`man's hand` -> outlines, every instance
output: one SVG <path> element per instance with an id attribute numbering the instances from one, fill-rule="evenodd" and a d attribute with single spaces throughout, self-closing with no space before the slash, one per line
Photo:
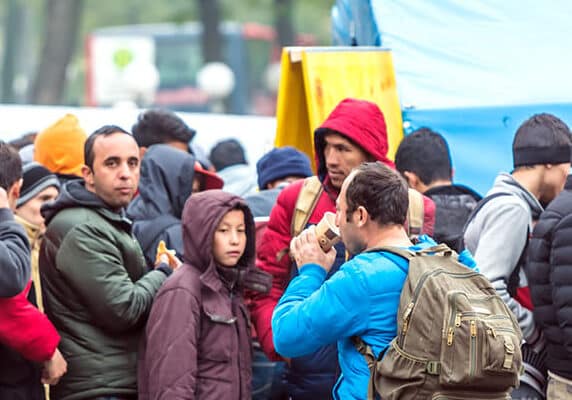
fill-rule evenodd
<path id="1" fill-rule="evenodd" d="M 67 363 L 61 354 L 57 347 L 55 353 L 50 360 L 44 362 L 43 365 L 42 377 L 41 380 L 43 384 L 54 385 L 58 383 L 60 379 L 67 371 Z"/>
<path id="2" fill-rule="evenodd" d="M 155 267 L 157 267 L 162 263 L 167 264 L 173 271 L 175 270 L 182 265 L 182 262 L 175 256 L 171 256 L 168 254 L 164 253 L 157 256 Z"/>
<path id="3" fill-rule="evenodd" d="M 1 187 L 0 188 L 0 208 L 10 208 L 10 206 L 8 200 L 8 196 L 6 190 Z"/>
<path id="4" fill-rule="evenodd" d="M 335 260 L 336 254 L 336 250 L 332 247 L 326 254 L 322 249 L 315 234 L 314 226 L 311 226 L 298 235 L 297 237 L 293 238 L 290 244 L 290 253 L 296 262 L 298 268 L 301 268 L 303 265 L 311 263 L 319 265 L 327 272 L 330 270 Z"/>
<path id="5" fill-rule="evenodd" d="M 155 263 L 155 267 L 159 266 L 162 262 L 163 263 L 167 264 L 172 270 L 176 270 L 182 263 L 176 256 L 175 250 L 171 250 L 167 249 L 165 242 L 161 240 L 158 245 Z"/>

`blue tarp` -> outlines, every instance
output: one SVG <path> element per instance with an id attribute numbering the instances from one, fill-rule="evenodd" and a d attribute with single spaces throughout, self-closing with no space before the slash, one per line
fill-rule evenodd
<path id="1" fill-rule="evenodd" d="M 572 47 L 569 43 L 572 33 L 569 17 L 572 13 L 572 2 L 564 0 L 545 2 L 526 0 L 483 0 L 477 1 L 455 0 L 428 1 L 423 0 L 338 0 L 332 11 L 334 44 L 350 45 L 353 39 L 359 45 L 376 45 L 392 49 L 398 89 L 408 132 L 413 127 L 427 126 L 442 133 L 449 142 L 453 156 L 457 182 L 470 184 L 483 193 L 489 188 L 495 175 L 501 170 L 509 171 L 512 165 L 511 146 L 513 136 L 519 124 L 532 114 L 540 112 L 552 112 L 570 124 L 572 120 L 572 80 L 569 76 L 572 63 Z"/>

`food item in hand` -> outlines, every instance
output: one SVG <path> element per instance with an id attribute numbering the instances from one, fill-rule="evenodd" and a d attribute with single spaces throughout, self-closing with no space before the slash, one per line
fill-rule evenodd
<path id="1" fill-rule="evenodd" d="M 169 260 L 169 264 L 177 264 L 178 260 L 176 258 L 176 251 L 174 250 L 169 250 L 166 246 L 165 240 L 161 240 L 158 245 L 157 250 L 156 256 L 155 265 L 159 264 L 161 262 L 160 257 L 160 256 L 164 254 L 167 255 L 167 256 Z"/>

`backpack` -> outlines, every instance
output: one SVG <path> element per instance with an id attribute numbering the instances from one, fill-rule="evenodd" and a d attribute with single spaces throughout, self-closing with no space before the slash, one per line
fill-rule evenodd
<path id="1" fill-rule="evenodd" d="M 522 334 L 515 317 L 485 277 L 460 263 L 457 254 L 442 244 L 415 252 L 400 248 L 385 247 L 374 250 L 389 252 L 405 258 L 409 261 L 409 269 L 401 294 L 397 316 L 398 328 L 397 336 L 389 345 L 385 352 L 376 357 L 369 346 L 359 337 L 351 338 L 356 348 L 365 358 L 370 369 L 370 379 L 368 387 L 368 399 L 373 400 L 377 393 L 383 400 L 434 399 L 510 399 L 511 388 L 517 386 L 522 369 L 522 356 L 520 348 Z"/>
<path id="2" fill-rule="evenodd" d="M 474 209 L 482 198 L 476 193 L 470 193 L 450 195 L 449 194 L 431 193 L 429 191 L 424 194 L 431 198 L 434 202 L 436 206 L 436 212 L 434 232 L 433 238 L 439 243 L 444 243 L 457 252 L 461 251 L 458 246 L 463 233 L 463 227 Z"/>
<path id="3" fill-rule="evenodd" d="M 291 225 L 291 236 L 294 237 L 300 234 L 306 226 L 310 217 L 314 210 L 323 191 L 323 186 L 317 176 L 306 178 L 297 199 Z M 409 206 L 407 213 L 407 231 L 410 238 L 414 239 L 422 233 L 424 220 L 424 206 L 423 195 L 413 189 L 408 189 Z"/>

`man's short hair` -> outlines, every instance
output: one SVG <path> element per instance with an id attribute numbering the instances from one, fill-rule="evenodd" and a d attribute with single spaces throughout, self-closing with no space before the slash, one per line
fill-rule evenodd
<path id="1" fill-rule="evenodd" d="M 22 178 L 22 163 L 19 155 L 15 148 L 0 140 L 0 186 L 7 191 L 18 181 Z"/>
<path id="2" fill-rule="evenodd" d="M 353 171 L 356 171 L 346 190 L 346 196 L 347 208 L 346 212 L 348 220 L 353 212 L 357 210 L 359 206 L 363 206 L 367 211 L 371 219 L 376 222 L 381 226 L 388 225 L 403 225 L 406 219 L 408 206 L 409 205 L 407 184 L 399 174 L 380 162 L 365 162 L 358 167 Z"/>
<path id="3" fill-rule="evenodd" d="M 118 126 L 114 125 L 104 125 L 96 130 L 89 136 L 84 145 L 84 163 L 91 169 L 93 169 L 93 164 L 95 156 L 93 149 L 94 144 L 97 138 L 101 136 L 107 136 L 111 135 L 115 133 L 122 133 L 127 135 L 132 136 L 130 133 Z"/>
<path id="4" fill-rule="evenodd" d="M 401 173 L 408 171 L 416 174 L 424 185 L 429 185 L 433 182 L 440 180 L 452 180 L 452 165 L 450 151 L 446 140 L 438 133 L 428 128 L 424 127 L 404 137 L 397 150 L 395 158 L 396 169 Z"/>
<path id="5" fill-rule="evenodd" d="M 220 171 L 228 167 L 241 164 L 247 164 L 244 149 L 238 140 L 234 139 L 227 139 L 219 142 L 212 148 L 209 158 L 216 171 Z"/>
<path id="6" fill-rule="evenodd" d="M 551 114 L 543 113 L 534 115 L 521 124 L 516 133 L 512 144 L 514 168 L 545 164 L 558 164 L 570 162 L 570 150 L 572 143 L 572 136 L 569 128 L 562 120 Z"/>
<path id="7" fill-rule="evenodd" d="M 152 109 L 139 114 L 137 122 L 133 125 L 132 129 L 133 135 L 137 143 L 141 147 L 149 147 L 155 144 L 162 144 L 174 141 L 188 143 L 192 140 L 196 133 L 196 131 L 189 127 L 181 118 L 171 111 L 163 109 Z"/>

